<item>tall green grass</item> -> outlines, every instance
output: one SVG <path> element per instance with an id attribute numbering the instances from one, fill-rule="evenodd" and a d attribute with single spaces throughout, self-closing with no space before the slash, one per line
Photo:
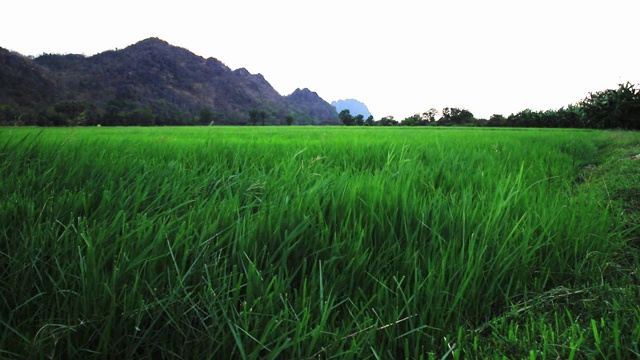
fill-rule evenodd
<path id="1" fill-rule="evenodd" d="M 638 298 L 637 287 L 616 289 L 604 281 L 628 244 L 618 212 L 590 187 L 579 184 L 583 166 L 600 161 L 598 149 L 611 140 L 607 133 L 588 131 L 300 128 L 210 128 L 56 129 L 0 129 L 0 328 L 0 357 L 157 358 L 268 358 L 413 359 L 506 356 L 518 358 L 617 356 L 621 359 L 638 353 L 640 308 L 623 303 L 589 308 L 586 313 L 603 315 L 580 323 L 585 301 L 596 301 L 614 291 L 615 299 Z M 618 342 L 613 345 L 598 339 L 603 333 Z"/>

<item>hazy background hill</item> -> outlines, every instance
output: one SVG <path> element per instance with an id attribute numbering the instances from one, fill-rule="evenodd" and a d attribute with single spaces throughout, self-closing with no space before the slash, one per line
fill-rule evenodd
<path id="1" fill-rule="evenodd" d="M 26 114 L 42 125 L 60 125 L 67 121 L 79 123 L 111 125 L 165 125 L 202 123 L 243 124 L 248 123 L 250 110 L 257 110 L 265 115 L 265 124 L 284 124 L 286 116 L 291 115 L 298 124 L 338 124 L 337 114 L 332 106 L 309 90 L 299 90 L 288 96 L 281 96 L 262 75 L 249 73 L 246 69 L 232 70 L 215 58 L 206 59 L 156 38 L 149 38 L 121 50 L 110 50 L 93 56 L 45 54 L 33 59 L 2 49 L 0 53 L 0 102 L 5 110 L 9 107 L 16 113 Z"/>
<path id="2" fill-rule="evenodd" d="M 365 104 L 357 100 L 353 99 L 346 99 L 344 100 L 333 101 L 331 104 L 336 109 L 337 113 L 339 113 L 344 110 L 348 110 L 352 116 L 362 115 L 365 119 L 372 115 Z"/>

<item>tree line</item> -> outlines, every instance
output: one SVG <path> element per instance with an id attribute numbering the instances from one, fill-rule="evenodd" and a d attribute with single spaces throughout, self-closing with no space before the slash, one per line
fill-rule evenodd
<path id="1" fill-rule="evenodd" d="M 361 115 L 354 116 L 347 110 L 343 110 L 339 115 L 342 124 L 346 126 L 472 126 L 501 127 L 573 128 L 617 129 L 640 130 L 640 92 L 632 83 L 619 84 L 618 89 L 610 89 L 589 94 L 586 98 L 576 104 L 569 105 L 556 110 L 536 111 L 526 109 L 506 117 L 500 114 L 494 114 L 488 119 L 477 119 L 470 111 L 465 109 L 444 107 L 440 112 L 434 107 L 425 112 L 416 114 L 399 121 L 395 120 L 391 115 L 374 122 L 372 118 L 363 120 Z"/>
<path id="2" fill-rule="evenodd" d="M 389 116 L 376 120 L 371 116 L 365 119 L 363 115 L 351 115 L 348 109 L 338 113 L 341 124 L 347 126 L 465 126 L 510 127 L 569 128 L 619 129 L 640 130 L 640 91 L 628 81 L 617 88 L 591 93 L 580 102 L 556 110 L 536 111 L 526 109 L 506 117 L 500 114 L 494 114 L 488 119 L 477 119 L 469 110 L 452 107 L 447 107 L 439 111 L 433 108 L 398 121 Z M 143 126 L 210 125 L 214 124 L 229 125 L 275 125 L 305 123 L 304 119 L 296 119 L 292 113 L 281 119 L 279 115 L 265 110 L 251 109 L 246 113 L 238 113 L 231 117 L 217 113 L 209 107 L 202 108 L 198 114 L 194 115 L 167 102 L 160 100 L 144 107 L 127 99 L 118 98 L 110 101 L 101 109 L 91 103 L 83 101 L 61 101 L 36 114 L 21 111 L 9 105 L 0 105 L 0 125 L 71 126 Z"/>

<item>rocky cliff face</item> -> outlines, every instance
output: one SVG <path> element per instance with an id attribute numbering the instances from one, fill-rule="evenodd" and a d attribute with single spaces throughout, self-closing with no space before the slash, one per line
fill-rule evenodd
<path id="1" fill-rule="evenodd" d="M 44 55 L 32 60 L 3 50 L 0 55 L 0 103 L 19 107 L 24 111 L 46 109 L 61 101 L 84 102 L 101 114 L 119 114 L 140 110 L 163 114 L 167 117 L 196 118 L 203 109 L 209 109 L 215 114 L 217 123 L 241 124 L 246 122 L 249 110 L 254 109 L 266 111 L 272 124 L 283 123 L 285 116 L 290 115 L 300 118 L 299 123 L 309 122 L 319 124 L 337 122 L 337 115 L 317 110 L 331 106 L 319 97 L 304 97 L 292 102 L 290 98 L 280 95 L 261 74 L 250 74 L 246 69 L 232 70 L 215 58 L 206 59 L 156 38 L 149 38 L 121 50 L 108 51 L 89 57 L 78 55 Z"/>

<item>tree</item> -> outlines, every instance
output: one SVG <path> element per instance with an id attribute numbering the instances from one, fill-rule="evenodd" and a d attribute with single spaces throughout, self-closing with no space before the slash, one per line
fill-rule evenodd
<path id="1" fill-rule="evenodd" d="M 399 125 L 408 126 L 418 126 L 422 125 L 422 119 L 420 115 L 419 114 L 415 114 L 402 120 Z"/>
<path id="2" fill-rule="evenodd" d="M 394 126 L 398 124 L 398 121 L 395 120 L 393 116 L 389 115 L 389 116 L 384 117 L 379 121 L 379 125 L 382 126 Z"/>
<path id="3" fill-rule="evenodd" d="M 287 124 L 287 125 L 291 126 L 293 124 L 294 120 L 294 119 L 293 115 L 287 115 L 285 116 L 285 120 Z"/>
<path id="4" fill-rule="evenodd" d="M 372 115 L 371 115 L 364 121 L 364 125 L 367 126 L 371 126 L 375 125 L 374 119 Z"/>
<path id="5" fill-rule="evenodd" d="M 55 104 L 53 108 L 56 112 L 62 116 L 63 121 L 64 125 L 81 125 L 86 118 L 86 114 L 81 118 L 78 117 L 86 110 L 86 106 L 83 102 L 79 101 L 63 101 Z"/>
<path id="6" fill-rule="evenodd" d="M 265 126 L 265 124 L 267 116 L 267 112 L 265 110 L 261 110 L 259 113 L 259 115 L 261 122 L 262 126 Z"/>
<path id="7" fill-rule="evenodd" d="M 355 118 L 351 115 L 349 110 L 348 109 L 344 109 L 339 113 L 339 117 L 341 121 L 342 124 L 346 126 L 351 126 L 355 124 Z"/>
<path id="8" fill-rule="evenodd" d="M 56 111 L 50 107 L 38 113 L 36 121 L 36 125 L 41 126 L 68 126 L 68 119 L 60 112 Z"/>
<path id="9" fill-rule="evenodd" d="M 19 115 L 18 111 L 13 108 L 12 106 L 8 105 L 0 105 L 0 125 L 8 125 L 13 124 L 18 121 L 19 117 Z"/>
<path id="10" fill-rule="evenodd" d="M 617 90 L 607 90 L 589 94 L 580 104 L 584 115 L 584 123 L 586 127 L 593 128 L 618 128 L 640 130 L 640 92 L 632 83 L 628 82 L 625 84 L 620 84 Z"/>
<path id="11" fill-rule="evenodd" d="M 256 109 L 250 109 L 249 112 L 249 120 L 252 125 L 257 125 L 257 124 L 259 120 L 259 111 Z"/>
<path id="12" fill-rule="evenodd" d="M 503 115 L 499 114 L 493 114 L 489 119 L 487 125 L 487 126 L 496 127 L 506 126 L 506 122 L 507 120 Z"/>
<path id="13" fill-rule="evenodd" d="M 507 123 L 515 127 L 529 127 L 540 126 L 540 117 L 538 113 L 529 109 L 525 109 L 516 114 L 513 114 L 508 117 Z"/>
<path id="14" fill-rule="evenodd" d="M 441 125 L 462 125 L 474 123 L 475 119 L 472 113 L 466 109 L 452 108 L 447 107 L 442 109 L 442 116 L 439 120 L 439 122 L 442 121 Z"/>
<path id="15" fill-rule="evenodd" d="M 360 126 L 364 125 L 364 116 L 361 114 L 357 114 L 354 119 L 355 125 Z"/>
<path id="16" fill-rule="evenodd" d="M 559 120 L 558 118 L 559 123 L 558 123 L 557 127 L 572 128 L 579 128 L 584 127 L 584 122 L 583 124 L 584 116 L 583 110 L 581 107 L 574 105 L 570 105 L 566 108 L 562 108 L 558 110 Z"/>
<path id="17" fill-rule="evenodd" d="M 434 108 L 432 108 L 422 114 L 422 119 L 428 124 L 432 124 L 436 122 L 436 118 L 438 114 L 438 110 Z"/>
<path id="18" fill-rule="evenodd" d="M 214 114 L 213 110 L 209 107 L 205 107 L 200 110 L 199 119 L 199 123 L 202 125 L 212 125 L 214 122 Z"/>
<path id="19" fill-rule="evenodd" d="M 127 113 L 134 109 L 134 105 L 130 101 L 118 98 L 116 98 L 109 101 L 106 106 L 103 118 L 102 117 L 101 123 L 102 125 L 111 126 L 115 126 L 124 125 L 126 121 Z"/>
<path id="20" fill-rule="evenodd" d="M 131 126 L 150 126 L 154 125 L 154 119 L 152 111 L 148 108 L 138 108 L 126 114 L 126 120 L 124 125 Z"/>

